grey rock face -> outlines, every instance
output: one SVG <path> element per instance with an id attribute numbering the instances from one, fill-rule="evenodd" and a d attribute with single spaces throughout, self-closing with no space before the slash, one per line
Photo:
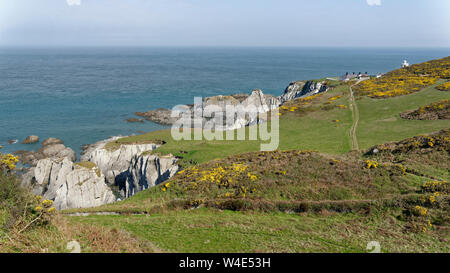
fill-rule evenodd
<path id="1" fill-rule="evenodd" d="M 285 89 L 284 94 L 279 97 L 282 102 L 284 102 L 292 100 L 298 97 L 302 96 L 303 90 L 304 85 L 305 87 L 305 82 L 301 81 L 296 81 L 298 82 L 293 82 Z"/>
<path id="2" fill-rule="evenodd" d="M 177 159 L 171 155 L 163 156 L 160 157 L 155 155 L 141 155 L 139 156 L 134 156 L 127 171 L 127 175 L 125 184 L 122 188 L 125 197 L 129 197 L 140 191 L 147 189 L 167 180 L 176 174 L 180 167 L 176 165 Z"/>
<path id="3" fill-rule="evenodd" d="M 226 96 L 222 95 L 204 98 L 202 104 L 189 105 L 174 111 L 167 109 L 159 109 L 142 113 L 135 113 L 146 118 L 148 120 L 153 121 L 161 124 L 168 125 L 178 122 L 185 124 L 189 127 L 193 127 L 214 128 L 218 130 L 231 130 L 258 123 L 257 115 L 253 117 L 240 117 L 231 112 L 232 116 L 226 110 L 227 106 L 240 106 L 246 109 L 253 109 L 258 114 L 267 112 L 280 106 L 281 102 L 279 98 L 276 98 L 270 95 L 264 95 L 260 89 L 254 89 L 250 95 L 244 94 L 237 94 Z M 197 125 L 193 123 L 194 113 L 199 113 L 203 116 Z"/>
<path id="4" fill-rule="evenodd" d="M 106 177 L 106 182 L 112 185 L 117 184 L 123 184 L 125 179 L 125 173 L 128 169 L 131 161 L 134 156 L 142 154 L 143 152 L 150 151 L 157 149 L 160 145 L 154 144 L 144 144 L 122 145 L 117 150 L 109 150 L 105 149 L 105 145 L 111 141 L 115 141 L 121 137 L 114 137 L 109 139 L 98 142 L 86 149 L 84 153 L 81 157 L 81 161 L 89 161 L 95 163 Z"/>
<path id="5" fill-rule="evenodd" d="M 54 200 L 54 205 L 57 210 L 76 208 L 83 208 L 97 206 L 109 203 L 114 202 L 116 199 L 112 191 L 105 182 L 105 178 L 102 174 L 99 177 L 95 169 L 89 169 L 75 164 L 67 158 L 59 159 L 60 160 L 47 158 L 38 161 L 37 165 L 29 170 L 22 178 L 22 186 L 29 186 L 35 194 L 42 195 L 46 199 Z"/>
<path id="6" fill-rule="evenodd" d="M 130 197 L 138 192 L 163 182 L 175 175 L 179 168 L 176 164 L 177 158 L 171 155 L 161 156 L 153 155 L 150 153 L 161 145 L 153 144 L 138 144 L 122 145 L 115 150 L 109 150 L 105 149 L 106 144 L 112 141 L 115 141 L 121 137 L 114 137 L 106 140 L 101 141 L 87 147 L 81 159 L 83 161 L 89 161 L 95 163 L 105 176 L 108 184 L 118 186 L 120 193 L 123 197 Z"/>
<path id="7" fill-rule="evenodd" d="M 293 82 L 288 86 L 284 92 L 284 94 L 279 97 L 279 99 L 282 103 L 298 98 L 310 96 L 319 93 L 327 91 L 327 87 L 323 82 L 307 81 L 308 82 L 300 81 L 296 81 L 298 82 Z"/>

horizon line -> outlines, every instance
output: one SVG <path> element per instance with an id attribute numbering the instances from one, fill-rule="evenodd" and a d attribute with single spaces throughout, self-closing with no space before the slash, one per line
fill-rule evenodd
<path id="1" fill-rule="evenodd" d="M 358 46 L 335 45 L 337 46 L 329 45 L 311 45 L 305 46 L 301 45 L 295 46 L 284 46 L 276 45 L 278 46 L 262 45 L 1 45 L 0 43 L 0 48 L 288 48 L 309 48 L 307 49 L 316 48 L 335 48 L 358 49 L 392 49 L 396 48 L 403 49 L 450 49 L 450 46 L 362 46 L 356 45 Z"/>

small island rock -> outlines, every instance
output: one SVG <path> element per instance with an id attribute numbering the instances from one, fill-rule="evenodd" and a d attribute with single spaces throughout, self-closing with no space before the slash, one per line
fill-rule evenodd
<path id="1" fill-rule="evenodd" d="M 31 144 L 39 142 L 39 137 L 34 135 L 30 135 L 32 136 L 28 136 L 22 143 L 23 144 Z"/>
<path id="2" fill-rule="evenodd" d="M 55 138 L 51 137 L 46 139 L 42 142 L 42 146 L 45 146 L 55 144 L 63 144 L 64 142 L 60 139 Z"/>

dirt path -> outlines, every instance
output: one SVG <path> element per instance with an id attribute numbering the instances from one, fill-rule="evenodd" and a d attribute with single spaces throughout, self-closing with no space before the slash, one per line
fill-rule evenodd
<path id="1" fill-rule="evenodd" d="M 352 113 L 353 124 L 350 130 L 350 137 L 352 144 L 352 150 L 354 150 L 359 151 L 359 147 L 356 132 L 359 120 L 359 112 L 357 104 L 354 96 L 352 87 L 360 83 L 363 80 L 358 80 L 356 83 L 351 86 L 350 87 L 350 106 Z"/>

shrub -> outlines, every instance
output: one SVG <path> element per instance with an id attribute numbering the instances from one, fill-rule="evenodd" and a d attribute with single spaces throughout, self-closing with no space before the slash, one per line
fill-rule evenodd
<path id="1" fill-rule="evenodd" d="M 392 71 L 379 78 L 364 81 L 354 87 L 355 93 L 360 96 L 368 96 L 374 98 L 386 98 L 409 94 L 420 90 L 426 87 L 434 84 L 440 79 L 446 79 L 450 78 L 450 57 L 431 61 Z"/>
<path id="2" fill-rule="evenodd" d="M 448 81 L 436 87 L 436 89 L 440 90 L 441 91 L 450 91 L 450 81 Z"/>
<path id="3" fill-rule="evenodd" d="M 6 220 L 2 225 L 3 229 L 20 233 L 34 226 L 47 224 L 51 220 L 51 215 L 55 212 L 55 208 L 53 206 L 53 201 L 49 200 L 42 200 L 42 197 L 36 197 L 26 189 L 21 187 L 17 177 L 13 171 L 15 168 L 18 161 L 16 157 L 10 154 L 4 155 L 0 153 L 0 209 L 7 215 Z"/>

